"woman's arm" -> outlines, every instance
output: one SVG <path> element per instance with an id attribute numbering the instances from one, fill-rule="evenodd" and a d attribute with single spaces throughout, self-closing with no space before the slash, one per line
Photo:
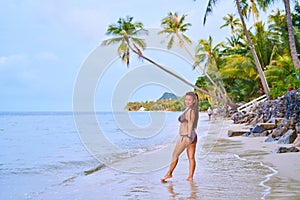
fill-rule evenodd
<path id="1" fill-rule="evenodd" d="M 188 127 L 187 133 L 189 138 L 190 136 L 190 139 L 194 130 L 194 126 L 193 128 L 194 124 L 195 116 L 194 110 L 191 109 L 188 113 L 187 111 L 187 115 L 186 117 L 188 121 L 187 124 L 188 122 L 188 126 L 187 129 Z"/>

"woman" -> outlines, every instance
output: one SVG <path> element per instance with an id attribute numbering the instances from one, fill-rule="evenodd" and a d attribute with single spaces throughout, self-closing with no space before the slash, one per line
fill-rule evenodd
<path id="1" fill-rule="evenodd" d="M 189 160 L 189 174 L 187 180 L 192 182 L 196 164 L 195 159 L 195 155 L 197 139 L 197 135 L 195 130 L 197 126 L 199 116 L 198 103 L 198 97 L 196 93 L 192 92 L 188 92 L 185 96 L 185 103 L 187 107 L 184 112 L 180 115 L 178 119 L 180 123 L 179 132 L 180 136 L 173 152 L 172 159 L 169 169 L 165 176 L 160 181 L 165 181 L 170 178 L 172 178 L 172 174 L 178 162 L 179 157 L 186 147 L 187 151 L 187 155 Z"/>

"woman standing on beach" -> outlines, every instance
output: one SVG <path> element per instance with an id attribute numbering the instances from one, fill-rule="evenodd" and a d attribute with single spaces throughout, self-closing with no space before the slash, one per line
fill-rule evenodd
<path id="1" fill-rule="evenodd" d="M 165 181 L 170 178 L 172 178 L 172 174 L 177 165 L 179 157 L 184 150 L 187 149 L 187 154 L 189 161 L 189 174 L 187 180 L 192 181 L 196 165 L 195 156 L 197 137 L 196 130 L 199 116 L 198 101 L 198 97 L 196 93 L 192 92 L 188 92 L 185 96 L 185 103 L 187 107 L 184 111 L 179 117 L 178 119 L 180 123 L 179 132 L 180 136 L 173 152 L 172 159 L 169 169 L 165 176 L 160 181 Z"/>

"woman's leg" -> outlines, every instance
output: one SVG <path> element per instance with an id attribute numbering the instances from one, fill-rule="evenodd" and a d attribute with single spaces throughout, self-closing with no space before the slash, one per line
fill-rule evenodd
<path id="1" fill-rule="evenodd" d="M 184 150 L 186 146 L 185 145 L 184 140 L 182 140 L 182 137 L 180 137 L 177 142 L 173 152 L 172 158 L 172 162 L 171 163 L 168 171 L 164 177 L 160 179 L 163 181 L 164 181 L 169 178 L 173 178 L 172 177 L 173 172 L 177 165 L 179 157 Z"/>
<path id="2" fill-rule="evenodd" d="M 195 156 L 196 146 L 197 142 L 195 142 L 193 143 L 187 147 L 187 154 L 189 161 L 189 175 L 187 179 L 188 181 L 192 181 L 193 179 L 193 177 L 196 165 Z"/>

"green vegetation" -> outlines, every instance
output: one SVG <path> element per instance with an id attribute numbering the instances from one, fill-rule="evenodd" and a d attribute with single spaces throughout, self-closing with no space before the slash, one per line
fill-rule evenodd
<path id="1" fill-rule="evenodd" d="M 126 109 L 130 111 L 181 111 L 184 109 L 185 109 L 184 101 L 184 97 L 181 97 L 180 99 L 174 100 L 163 99 L 155 101 L 135 102 L 130 102 L 126 105 Z M 199 101 L 199 110 L 202 111 L 206 110 L 211 106 L 207 99 L 205 99 Z M 141 110 L 141 108 L 145 108 L 145 110 Z"/>
<path id="2" fill-rule="evenodd" d="M 163 100 L 165 99 L 155 101 L 137 102 L 129 102 L 126 107 L 127 110 L 132 111 L 139 111 L 141 107 L 145 108 L 145 111 L 182 111 L 185 107 L 183 98 L 181 98 L 177 100 Z"/>
<path id="3" fill-rule="evenodd" d="M 168 49 L 172 48 L 176 39 L 178 45 L 184 48 L 193 59 L 195 61 L 192 67 L 199 68 L 203 72 L 203 76 L 198 79 L 196 83 L 192 84 L 182 78 L 177 76 L 153 61 L 143 55 L 140 49 L 144 49 L 147 46 L 136 36 L 138 32 L 145 31 L 141 23 L 133 23 L 133 18 L 128 16 L 127 20 L 120 18 L 117 23 L 109 26 L 107 33 L 116 37 L 105 41 L 101 44 L 107 45 L 111 43 L 119 42 L 120 44 L 118 51 L 125 63 L 129 64 L 130 50 L 139 56 L 189 85 L 193 87 L 198 94 L 200 99 L 199 110 L 205 110 L 208 106 L 223 103 L 233 105 L 238 102 L 248 101 L 258 97 L 265 93 L 269 94 L 269 98 L 276 98 L 284 94 L 287 90 L 300 88 L 300 69 L 299 60 L 297 52 L 300 52 L 300 7 L 298 1 L 295 1 L 295 6 L 290 13 L 289 0 L 284 0 L 285 10 L 274 10 L 269 14 L 267 22 L 259 20 L 259 12 L 266 10 L 272 1 L 262 1 L 234 0 L 238 9 L 239 18 L 236 18 L 234 14 L 227 14 L 224 18 L 224 23 L 220 28 L 230 27 L 227 39 L 215 45 L 214 40 L 210 35 L 207 39 L 199 39 L 198 46 L 194 53 L 188 48 L 191 41 L 186 35 L 186 33 L 191 24 L 185 22 L 186 15 L 179 16 L 178 13 L 174 13 L 170 12 L 161 22 L 162 28 L 161 34 L 165 34 L 169 39 L 166 45 Z M 143 102 L 131 102 L 126 107 L 131 110 L 138 110 L 143 107 L 147 110 L 167 110 L 176 111 L 181 110 L 184 106 L 182 97 L 178 100 L 166 100 Z M 204 21 L 213 8 L 219 2 L 214 0 L 208 0 Z M 252 18 L 253 24 L 248 21 L 249 30 L 244 20 L 249 20 L 250 15 Z"/>

